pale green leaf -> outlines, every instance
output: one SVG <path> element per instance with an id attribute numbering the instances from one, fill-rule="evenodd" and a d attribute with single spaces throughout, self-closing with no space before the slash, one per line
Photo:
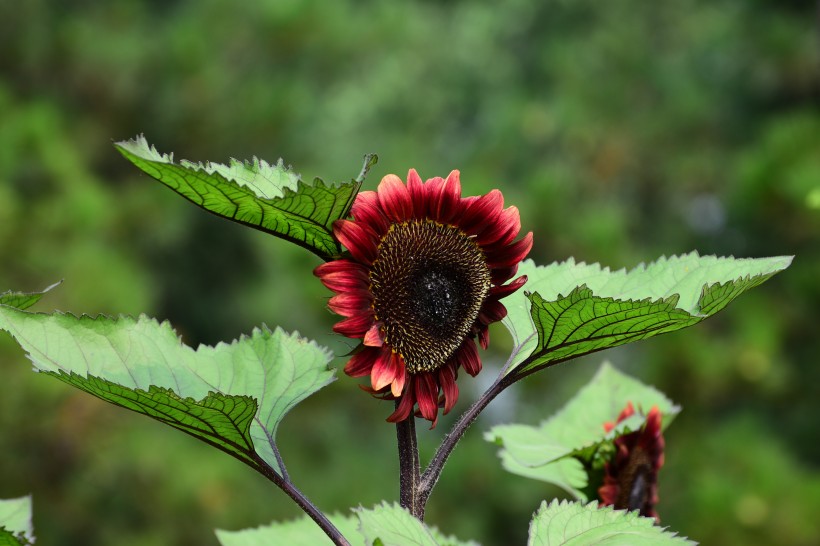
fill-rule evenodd
<path id="1" fill-rule="evenodd" d="M 653 518 L 641 517 L 638 512 L 617 511 L 609 507 L 598 508 L 598 502 L 585 504 L 554 500 L 550 503 L 543 502 L 530 524 L 528 546 L 587 546 L 591 544 L 605 546 L 675 546 L 697 544 L 687 539 L 656 525 Z"/>
<path id="2" fill-rule="evenodd" d="M 276 430 L 284 415 L 297 403 L 333 380 L 334 372 L 327 367 L 332 355 L 327 350 L 294 334 L 288 334 L 281 330 L 255 329 L 252 334 L 230 344 L 220 343 L 214 347 L 202 346 L 195 350 L 183 344 L 167 322 L 162 324 L 145 316 L 115 318 L 32 313 L 0 306 L 0 328 L 9 332 L 27 353 L 37 371 L 46 372 L 105 400 L 160 420 L 197 437 L 251 464 L 261 459 L 279 473 L 284 473 L 275 442 Z"/>
<path id="3" fill-rule="evenodd" d="M 34 538 L 32 520 L 32 501 L 31 496 L 24 496 L 24 497 L 13 499 L 0 499 L 0 545 L 5 546 L 24 546 L 34 542 Z"/>
<path id="4" fill-rule="evenodd" d="M 51 285 L 39 292 L 31 292 L 7 291 L 0 294 L 0 305 L 4 305 L 20 309 L 25 309 L 33 305 L 39 301 L 44 294 L 59 285 L 61 281 Z"/>
<path id="5" fill-rule="evenodd" d="M 276 545 L 299 546 L 312 546 L 331 545 L 332 541 L 316 523 L 306 515 L 301 518 L 284 522 L 277 522 L 256 528 L 237 531 L 216 530 L 217 538 L 222 546 L 263 546 Z M 353 546 L 365 546 L 365 542 L 359 531 L 359 520 L 354 516 L 346 516 L 338 514 L 332 514 L 327 517 L 333 524 Z"/>
<path id="6" fill-rule="evenodd" d="M 327 517 L 353 546 L 370 546 L 374 545 L 393 546 L 480 546 L 475 541 L 466 542 L 444 534 L 434 527 L 428 527 L 415 518 L 406 510 L 397 505 L 384 502 L 372 509 L 354 509 L 355 517 L 334 514 Z M 330 540 L 314 521 L 306 516 L 295 520 L 284 522 L 275 522 L 266 526 L 238 531 L 216 530 L 217 538 L 222 546 L 266 546 L 276 544 L 292 546 L 309 546 L 325 544 L 331 544 Z"/>
<path id="7" fill-rule="evenodd" d="M 535 467 L 522 465 L 517 459 L 512 456 L 508 450 L 504 449 L 499 452 L 503 468 L 511 473 L 528 478 L 553 484 L 561 488 L 577 499 L 584 502 L 589 500 L 583 490 L 588 484 L 588 477 L 583 465 L 578 459 L 569 457 L 559 459 L 543 465 Z"/>
<path id="8" fill-rule="evenodd" d="M 378 544 L 385 546 L 439 546 L 430 530 L 421 522 L 410 514 L 407 510 L 396 504 L 383 503 L 371 509 L 362 508 L 354 510 L 359 518 L 361 526 L 360 528 L 367 545 Z"/>
<path id="9" fill-rule="evenodd" d="M 657 406 L 662 416 L 662 426 L 666 428 L 681 409 L 660 392 L 624 374 L 605 362 L 589 383 L 580 390 L 564 407 L 537 427 L 517 424 L 495 426 L 485 434 L 485 438 L 504 447 L 502 457 L 509 457 L 523 467 L 541 467 L 571 455 L 590 460 L 600 445 L 613 439 L 628 430 L 635 430 L 643 424 L 644 418 L 640 413 L 647 413 L 653 406 Z M 604 430 L 604 422 L 614 422 L 630 401 L 637 410 L 636 414 L 620 423 L 608 433 Z M 569 483 L 574 488 L 584 487 L 579 481 Z M 537 477 L 539 473 L 530 473 L 528 477 Z M 515 471 L 517 467 L 513 466 L 509 469 Z"/>
<path id="10" fill-rule="evenodd" d="M 325 258 L 339 254 L 340 248 L 332 233 L 332 222 L 347 215 L 367 171 L 378 159 L 373 155 L 366 156 L 364 169 L 358 179 L 334 186 L 328 185 L 317 178 L 309 185 L 280 160 L 275 165 L 259 159 L 243 162 L 233 160 L 227 165 L 209 162 L 204 164 L 185 161 L 174 163 L 172 154 L 161 154 L 140 135 L 136 139 L 114 143 L 123 156 L 143 171 L 198 206 L 212 213 L 291 241 Z"/>
<path id="11" fill-rule="evenodd" d="M 762 283 L 791 264 L 792 257 L 752 259 L 718 258 L 714 256 L 700 256 L 694 253 L 667 258 L 629 270 L 611 271 L 596 264 L 588 265 L 570 260 L 545 266 L 536 266 L 529 260 L 521 264 L 519 273 L 529 276 L 525 291 L 520 291 L 504 299 L 508 314 L 503 322 L 513 336 L 515 346 L 507 372 L 526 373 L 571 358 L 693 325 L 721 310 L 743 292 Z"/>

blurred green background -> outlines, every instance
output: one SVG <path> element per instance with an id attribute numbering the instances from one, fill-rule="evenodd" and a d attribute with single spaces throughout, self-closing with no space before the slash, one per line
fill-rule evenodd
<path id="1" fill-rule="evenodd" d="M 667 433 L 667 463 L 661 474 L 661 522 L 706 545 L 820 544 L 820 436 L 817 431 L 820 337 L 820 123 L 816 13 L 810 2 L 775 0 L 573 1 L 439 2 L 265 0 L 249 2 L 27 0 L 0 3 L 0 289 L 34 290 L 65 279 L 36 309 L 109 314 L 144 312 L 171 321 L 189 344 L 232 339 L 262 323 L 300 331 L 343 354 L 346 340 L 327 334 L 335 318 L 323 308 L 329 293 L 309 273 L 319 260 L 304 250 L 205 213 L 135 170 L 109 144 L 143 132 L 161 150 L 191 160 L 282 157 L 306 177 L 341 181 L 357 175 L 364 152 L 378 152 L 381 159 L 364 186 L 373 189 L 383 174 L 417 168 L 425 178 L 461 169 L 465 194 L 476 195 L 498 186 L 521 211 L 524 229 L 536 232 L 532 257 L 541 264 L 572 257 L 618 268 L 689 250 L 747 257 L 796 254 L 794 266 L 700 326 L 557 367 L 516 385 L 488 409 L 455 452 L 428 507 L 428 520 L 447 531 L 488 544 L 524 544 L 530 515 L 542 500 L 562 493 L 546 485 L 506 474 L 480 433 L 496 422 L 539 422 L 591 376 L 602 358 L 668 393 L 685 409 Z M 95 545 L 217 544 L 211 528 L 239 529 L 300 514 L 288 497 L 240 463 L 174 430 L 33 374 L 20 350 L 4 335 L 0 337 L 0 498 L 33 493 L 38 544 Z M 279 432 L 283 454 L 296 483 L 326 511 L 398 498 L 394 428 L 383 421 L 392 408 L 361 393 L 350 378 L 343 377 L 292 411 Z M 506 331 L 498 327 L 478 380 L 464 376 L 458 414 L 474 398 L 511 347 Z M 420 430 L 422 454 L 428 457 L 456 416 L 450 414 L 432 431 Z"/>

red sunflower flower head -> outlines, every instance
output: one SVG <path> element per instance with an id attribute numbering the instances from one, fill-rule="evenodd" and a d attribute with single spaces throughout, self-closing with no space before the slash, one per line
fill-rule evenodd
<path id="1" fill-rule="evenodd" d="M 345 367 L 345 372 L 352 377 L 370 376 L 370 387 L 362 387 L 381 398 L 400 401 L 387 420 L 394 423 L 408 418 L 418 404 L 417 413 L 435 425 L 439 406 L 449 413 L 458 398 L 457 376 L 460 368 L 475 377 L 482 367 L 475 340 L 486 350 L 489 343 L 488 325 L 505 317 L 507 312 L 500 300 L 519 289 L 527 280 L 524 275 L 506 284 L 517 272 L 518 264 L 532 248 L 532 232 L 516 241 L 521 227 L 517 207 L 503 208 L 503 196 L 497 189 L 478 197 L 462 197 L 458 170 L 445 179 L 438 177 L 423 182 L 414 169 L 409 171 L 406 185 L 396 174 L 383 177 L 376 191 L 359 192 L 351 210 L 352 219 L 334 222 L 334 234 L 349 252 L 344 257 L 318 266 L 313 273 L 336 294 L 329 301 L 329 309 L 345 318 L 334 325 L 334 332 L 363 341 Z"/>
<path id="2" fill-rule="evenodd" d="M 645 425 L 639 430 L 619 436 L 614 442 L 616 450 L 612 459 L 604 465 L 605 474 L 603 484 L 598 491 L 602 506 L 612 506 L 616 509 L 639 510 L 642 516 L 653 517 L 659 522 L 659 517 L 655 510 L 658 499 L 658 471 L 663 466 L 665 444 L 661 429 L 661 414 L 657 406 L 653 406 L 647 415 Z M 633 405 L 629 402 L 615 423 L 605 423 L 604 427 L 607 432 L 611 431 L 615 425 L 634 414 Z"/>

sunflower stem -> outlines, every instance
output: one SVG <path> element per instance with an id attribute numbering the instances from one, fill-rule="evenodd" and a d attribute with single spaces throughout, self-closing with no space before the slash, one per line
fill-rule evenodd
<path id="1" fill-rule="evenodd" d="M 415 427 L 415 418 L 412 414 L 406 419 L 396 423 L 400 472 L 400 504 L 419 520 L 423 521 L 425 504 L 421 502 L 419 494 L 420 470 L 417 439 Z M 396 401 L 397 406 L 400 401 Z"/>
<path id="2" fill-rule="evenodd" d="M 439 478 L 445 463 L 463 435 L 485 407 L 500 393 L 518 379 L 513 374 L 506 376 L 500 375 L 492 385 L 462 414 L 444 439 L 422 475 L 417 490 L 417 496 L 422 515 L 430 495 Z"/>
<path id="3" fill-rule="evenodd" d="M 284 478 L 262 459 L 258 458 L 255 462 L 258 464 L 254 468 L 285 492 L 290 497 L 294 500 L 299 507 L 320 527 L 336 546 L 351 546 L 351 544 L 318 507 L 311 501 L 288 479 Z"/>

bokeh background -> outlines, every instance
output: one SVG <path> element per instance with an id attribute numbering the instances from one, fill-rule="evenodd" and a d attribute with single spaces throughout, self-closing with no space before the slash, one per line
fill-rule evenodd
<path id="1" fill-rule="evenodd" d="M 428 520 L 452 533 L 488 544 L 524 544 L 530 515 L 542 499 L 562 494 L 549 486 L 505 473 L 480 433 L 496 422 L 538 422 L 567 400 L 604 359 L 666 392 L 685 409 L 667 433 L 667 463 L 660 475 L 662 524 L 707 545 L 820 544 L 820 436 L 818 432 L 820 365 L 820 123 L 816 5 L 806 1 L 756 0 L 435 2 L 262 0 L 254 1 L 0 1 L 0 289 L 36 290 L 65 279 L 36 309 L 96 314 L 147 314 L 171 321 L 189 344 L 230 340 L 262 323 L 302 332 L 343 354 L 346 340 L 328 334 L 334 318 L 323 306 L 329 294 L 309 273 L 319 260 L 300 248 L 206 214 L 138 172 L 109 143 L 143 133 L 162 150 L 190 160 L 282 157 L 307 179 L 345 180 L 357 175 L 364 152 L 378 152 L 381 159 L 364 186 L 373 189 L 382 175 L 415 167 L 427 178 L 460 168 L 466 194 L 480 194 L 498 186 L 521 211 L 524 228 L 535 232 L 534 260 L 543 264 L 569 257 L 619 268 L 688 250 L 748 257 L 795 254 L 794 266 L 698 327 L 559 366 L 519 383 L 489 408 L 453 454 L 428 508 Z M 284 494 L 237 461 L 173 430 L 34 374 L 10 338 L 0 335 L 0 498 L 33 493 L 38 544 L 75 545 L 216 544 L 212 528 L 238 529 L 300 514 Z M 326 511 L 398 498 L 394 428 L 384 422 L 391 406 L 365 396 L 344 376 L 296 408 L 279 430 L 283 454 L 296 483 Z M 435 430 L 419 432 L 423 458 L 429 456 L 456 415 L 448 415 Z M 484 365 L 498 367 L 511 343 L 500 326 Z M 462 379 L 461 411 L 491 374 Z"/>

